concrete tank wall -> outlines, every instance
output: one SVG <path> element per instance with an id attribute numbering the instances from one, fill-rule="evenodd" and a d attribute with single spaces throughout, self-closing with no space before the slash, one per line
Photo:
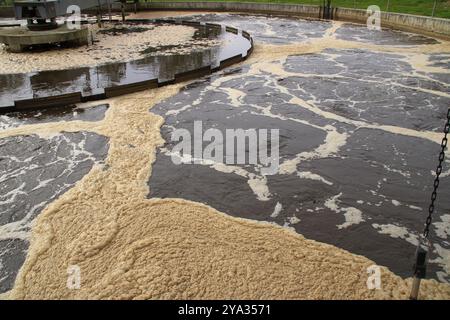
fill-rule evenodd
<path id="1" fill-rule="evenodd" d="M 440 37 L 450 38 L 450 19 L 432 18 L 433 17 L 420 16 L 405 14 L 381 12 L 381 23 L 383 27 L 389 27 L 401 30 L 427 34 Z M 357 22 L 365 24 L 368 16 L 366 10 L 355 9 L 337 8 L 335 12 L 335 19 L 337 20 Z"/>
<path id="2" fill-rule="evenodd" d="M 241 2 L 147 2 L 139 4 L 140 10 L 153 9 L 176 10 L 220 11 L 235 11 L 242 12 L 265 13 L 277 13 L 290 14 L 315 18 L 320 18 L 320 7 L 312 5 L 292 4 L 261 3 Z"/>

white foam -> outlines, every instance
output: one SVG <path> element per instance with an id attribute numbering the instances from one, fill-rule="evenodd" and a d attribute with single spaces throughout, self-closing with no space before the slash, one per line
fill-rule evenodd
<path id="1" fill-rule="evenodd" d="M 308 171 L 304 171 L 300 172 L 297 172 L 297 176 L 298 176 L 303 179 L 306 179 L 319 181 L 324 183 L 328 185 L 333 185 L 333 183 L 327 180 L 321 176 Z"/>
<path id="2" fill-rule="evenodd" d="M 433 245 L 434 249 L 434 252 L 439 256 L 434 259 L 429 261 L 431 263 L 435 263 L 442 267 L 444 271 L 437 272 L 438 279 L 442 282 L 450 283 L 450 250 L 444 248 L 437 243 Z"/>
<path id="3" fill-rule="evenodd" d="M 340 200 L 339 199 L 342 195 L 342 193 L 334 196 L 326 200 L 324 204 L 327 208 L 337 213 L 344 213 L 345 222 L 343 224 L 337 225 L 338 229 L 346 228 L 352 225 L 355 225 L 365 221 L 360 210 L 356 208 L 352 207 L 339 207 Z"/>
<path id="4" fill-rule="evenodd" d="M 409 231 L 406 227 L 396 225 L 392 224 L 372 224 L 372 228 L 373 227 L 381 234 L 386 234 L 393 238 L 399 238 L 404 240 L 416 246 L 418 245 L 418 236 Z"/>
<path id="5" fill-rule="evenodd" d="M 433 225 L 435 227 L 435 231 L 436 235 L 443 239 L 447 240 L 450 235 L 450 214 L 444 214 L 439 217 L 441 221 L 439 222 L 434 222 Z"/>
<path id="6" fill-rule="evenodd" d="M 275 206 L 274 210 L 270 216 L 273 218 L 279 217 L 278 216 L 282 210 L 283 208 L 281 203 L 277 202 L 276 206 Z"/>

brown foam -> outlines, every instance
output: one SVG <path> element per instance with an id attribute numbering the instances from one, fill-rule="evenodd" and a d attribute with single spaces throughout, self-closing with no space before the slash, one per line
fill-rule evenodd
<path id="1" fill-rule="evenodd" d="M 163 118 L 147 112 L 149 108 L 158 102 L 177 93 L 181 85 L 173 85 L 166 87 L 109 100 L 110 106 L 104 120 L 94 124 L 79 122 L 24 126 L 6 131 L 1 136 L 35 133 L 48 137 L 59 132 L 88 130 L 110 137 L 110 147 L 107 161 L 108 169 L 96 167 L 69 191 L 48 206 L 37 219 L 33 228 L 30 250 L 9 297 L 13 299 L 208 299 L 216 298 L 259 299 L 407 299 L 410 288 L 410 280 L 404 280 L 382 267 L 381 290 L 368 290 L 366 284 L 368 276 L 367 267 L 375 264 L 368 259 L 335 247 L 306 239 L 301 235 L 271 224 L 230 217 L 205 205 L 178 199 L 145 199 L 149 191 L 147 185 L 156 150 L 163 142 L 159 131 Z M 421 297 L 432 299 L 450 299 L 450 286 L 428 279 L 422 284 Z M 67 267 L 77 264 L 81 270 L 81 289 L 72 291 L 67 288 Z M 274 57 L 256 49 L 254 61 L 272 61 Z M 295 50 L 287 50 L 284 55 L 292 54 Z"/>

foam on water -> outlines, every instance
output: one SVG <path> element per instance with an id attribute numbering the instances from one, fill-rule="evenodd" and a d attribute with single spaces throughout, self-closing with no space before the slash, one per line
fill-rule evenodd
<path id="1" fill-rule="evenodd" d="M 256 201 L 270 205 L 271 213 L 284 221 L 284 228 L 268 223 L 233 217 L 222 213 L 206 205 L 185 200 L 182 193 L 167 199 L 147 198 L 153 187 L 149 179 L 159 173 L 154 171 L 157 150 L 170 154 L 161 135 L 175 125 L 169 123 L 159 131 L 164 122 L 162 115 L 177 117 L 176 121 L 182 121 L 185 114 L 202 105 L 198 99 L 207 97 L 214 89 L 221 93 L 234 112 L 246 109 L 248 115 L 309 129 L 319 142 L 308 146 L 309 151 L 292 154 L 282 161 L 280 179 L 315 183 L 322 188 L 337 188 L 336 180 L 323 173 L 297 168 L 310 160 L 324 161 L 329 159 L 348 160 L 343 153 L 356 135 L 364 130 L 409 139 L 414 139 L 435 145 L 441 136 L 434 128 L 423 130 L 402 125 L 382 124 L 375 121 L 354 119 L 325 108 L 319 100 L 303 98 L 302 88 L 291 89 L 279 83 L 280 78 L 305 77 L 312 81 L 318 74 L 286 70 L 287 57 L 291 55 L 318 54 L 331 47 L 343 50 L 352 49 L 401 54 L 450 52 L 448 42 L 395 48 L 389 46 L 336 38 L 340 24 L 298 21 L 298 25 L 317 27 L 319 31 L 304 35 L 308 43 L 293 43 L 294 36 L 290 33 L 281 37 L 282 45 L 259 45 L 242 73 L 224 74 L 212 81 L 190 105 L 174 105 L 176 111 L 169 113 L 158 106 L 179 95 L 182 85 L 174 85 L 110 100 L 104 119 L 93 122 L 79 120 L 64 122 L 34 123 L 0 131 L 0 140 L 32 134 L 46 139 L 55 139 L 63 132 L 89 132 L 109 138 L 109 150 L 103 166 L 95 166 L 68 190 L 43 209 L 33 224 L 30 249 L 9 297 L 14 298 L 210 299 L 326 298 L 367 299 L 381 298 L 404 299 L 408 297 L 411 281 L 403 279 L 382 266 L 382 290 L 367 290 L 367 268 L 375 262 L 330 245 L 306 239 L 292 229 L 304 225 L 309 216 L 318 216 L 325 206 L 334 212 L 328 217 L 337 229 L 346 230 L 364 225 L 367 215 L 364 210 L 348 205 L 342 192 L 334 193 L 323 205 L 314 203 L 315 212 L 301 209 L 289 214 L 291 208 L 283 201 L 270 202 L 275 194 L 270 190 L 271 181 L 252 168 L 233 167 L 212 163 L 200 163 L 198 167 L 207 168 L 227 176 L 239 176 L 249 186 Z M 259 79 L 271 90 L 280 93 L 288 104 L 305 113 L 300 117 L 279 112 L 271 105 L 247 102 L 250 96 L 241 84 L 252 84 L 251 77 Z M 374 232 L 401 239 L 412 244 L 415 238 L 406 226 L 377 223 L 371 227 Z M 421 292 L 423 298 L 450 298 L 450 286 L 426 279 Z M 276 18 L 263 20 L 266 26 L 258 36 L 276 43 L 275 30 L 289 27 L 290 20 Z M 444 282 L 448 277 L 448 249 L 436 244 L 433 250 L 438 254 L 433 263 L 442 265 L 438 278 Z M 81 268 L 82 286 L 80 290 L 67 290 L 67 267 L 75 264 Z M 345 52 L 326 53 L 326 59 L 333 62 Z M 377 195 L 385 181 L 372 190 Z M 423 93 L 429 95 L 439 91 L 426 89 Z M 426 66 L 418 66 L 417 71 L 426 72 Z M 245 23 L 248 18 L 235 20 Z M 229 87 L 234 80 L 237 87 Z M 438 230 L 447 230 L 439 225 Z"/>

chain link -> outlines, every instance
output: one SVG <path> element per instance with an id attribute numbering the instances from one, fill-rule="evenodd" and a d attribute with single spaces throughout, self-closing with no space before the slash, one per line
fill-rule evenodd
<path id="1" fill-rule="evenodd" d="M 436 170 L 436 177 L 434 181 L 433 187 L 433 191 L 431 197 L 431 203 L 428 210 L 428 216 L 426 220 L 425 227 L 423 234 L 424 237 L 427 238 L 429 233 L 429 229 L 432 221 L 432 215 L 435 209 L 435 202 L 437 198 L 437 193 L 440 182 L 440 174 L 442 173 L 444 158 L 445 160 L 445 152 L 447 147 L 448 141 L 447 137 L 450 131 L 450 107 L 447 114 L 447 120 L 446 124 L 444 128 L 444 137 L 441 144 L 441 151 L 439 155 L 439 163 Z"/>

